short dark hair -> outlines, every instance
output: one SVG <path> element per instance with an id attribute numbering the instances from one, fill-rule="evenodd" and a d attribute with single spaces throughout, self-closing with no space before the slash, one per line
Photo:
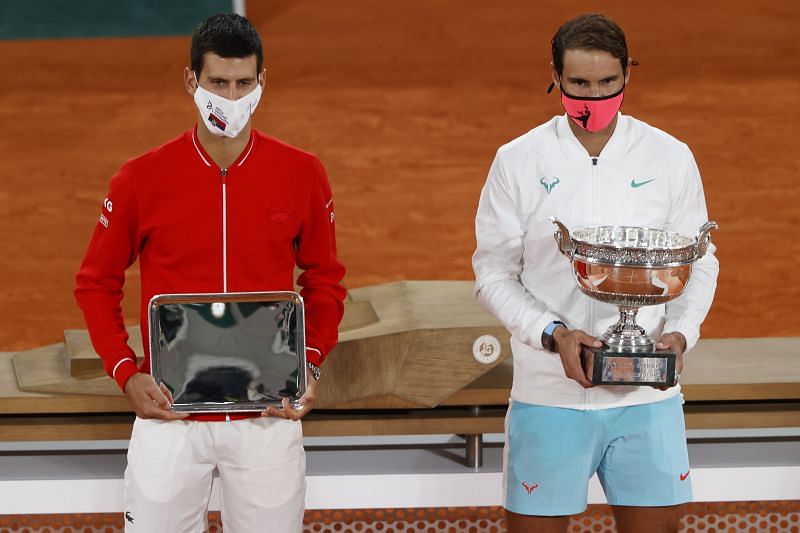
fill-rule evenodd
<path id="1" fill-rule="evenodd" d="M 604 15 L 595 13 L 587 13 L 569 20 L 560 27 L 552 39 L 552 59 L 554 67 L 560 77 L 562 73 L 564 54 L 566 50 L 574 49 L 585 50 L 598 50 L 607 52 L 620 60 L 624 76 L 627 70 L 629 57 L 625 36 L 621 28 L 612 20 Z"/>
<path id="2" fill-rule="evenodd" d="M 193 33 L 191 42 L 190 53 L 191 68 L 199 78 L 204 62 L 204 55 L 210 52 L 224 58 L 243 58 L 255 54 L 257 61 L 257 73 L 261 71 L 263 63 L 263 48 L 261 39 L 256 29 L 248 19 L 237 14 L 229 13 L 223 13 L 210 16 L 200 23 Z"/>

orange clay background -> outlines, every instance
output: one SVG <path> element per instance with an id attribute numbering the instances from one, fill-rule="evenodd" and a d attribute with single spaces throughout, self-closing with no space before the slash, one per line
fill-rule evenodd
<path id="1" fill-rule="evenodd" d="M 707 337 L 800 336 L 800 236 L 800 156 L 797 139 L 800 93 L 797 28 L 800 21 L 800 3 L 791 0 L 638 2 L 434 0 L 308 0 L 251 2 L 246 7 L 266 43 L 267 91 L 254 120 L 258 128 L 319 155 L 327 167 L 336 198 L 339 248 L 349 288 L 404 279 L 472 280 L 473 220 L 479 193 L 497 147 L 562 111 L 557 94 L 544 94 L 549 81 L 549 40 L 561 22 L 587 10 L 603 10 L 626 30 L 631 55 L 642 64 L 633 71 L 623 110 L 689 143 L 702 171 L 710 214 L 721 226 L 714 236 L 722 267 L 716 299 L 702 332 Z M 180 80 L 188 60 L 189 37 L 0 42 L 0 153 L 0 251 L 0 350 L 27 349 L 61 340 L 63 329 L 84 327 L 72 295 L 73 278 L 97 220 L 110 176 L 127 160 L 179 134 L 195 122 L 195 109 Z M 130 269 L 124 310 L 129 323 L 137 322 L 138 271 Z"/>

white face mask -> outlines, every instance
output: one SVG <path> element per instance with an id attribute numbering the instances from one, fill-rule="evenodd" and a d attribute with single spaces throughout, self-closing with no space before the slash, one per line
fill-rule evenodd
<path id="1" fill-rule="evenodd" d="M 248 94 L 236 100 L 230 100 L 207 91 L 198 84 L 196 76 L 197 89 L 194 94 L 194 100 L 202 118 L 202 122 L 213 135 L 235 138 L 244 128 L 259 103 L 262 92 L 260 84 Z"/>

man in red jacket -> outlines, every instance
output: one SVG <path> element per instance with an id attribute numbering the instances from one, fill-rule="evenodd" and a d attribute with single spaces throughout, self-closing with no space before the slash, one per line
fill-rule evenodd
<path id="1" fill-rule="evenodd" d="M 125 475 L 125 515 L 127 531 L 195 531 L 203 529 L 214 469 L 220 472 L 223 523 L 226 531 L 300 531 L 302 523 L 305 487 L 305 459 L 299 420 L 312 409 L 320 364 L 335 344 L 346 292 L 340 283 L 345 272 L 336 255 L 333 200 L 326 173 L 316 157 L 252 129 L 250 116 L 258 104 L 265 81 L 262 41 L 249 21 L 236 14 L 210 16 L 193 32 L 190 67 L 185 68 L 185 86 L 198 108 L 199 124 L 177 138 L 125 164 L 114 177 L 78 276 L 75 294 L 86 321 L 93 344 L 106 369 L 124 391 L 136 414 Z M 171 392 L 157 385 L 149 372 L 148 357 L 139 369 L 128 343 L 120 306 L 126 270 L 138 257 L 140 263 L 142 336 L 148 349 L 147 304 L 154 294 L 293 290 L 295 265 L 303 271 L 298 280 L 305 303 L 309 387 L 296 410 L 285 401 L 282 409 L 270 408 L 260 417 L 200 415 L 189 417 L 171 411 Z"/>

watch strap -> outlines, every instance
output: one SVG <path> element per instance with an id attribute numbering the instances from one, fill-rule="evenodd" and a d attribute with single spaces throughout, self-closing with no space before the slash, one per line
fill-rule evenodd
<path id="1" fill-rule="evenodd" d="M 557 327 L 562 326 L 566 327 L 566 326 L 563 322 L 556 320 L 557 321 L 553 321 L 546 326 L 544 330 L 544 334 L 547 335 L 552 336 L 553 333 Z"/>
<path id="2" fill-rule="evenodd" d="M 320 367 L 314 364 L 307 360 L 306 364 L 308 368 L 311 372 L 316 382 L 317 381 L 318 381 L 320 377 L 321 373 Z"/>
<path id="3" fill-rule="evenodd" d="M 567 327 L 563 322 L 557 320 L 553 321 L 546 326 L 542 334 L 541 339 L 542 345 L 545 350 L 552 352 L 556 352 L 555 340 L 553 336 L 553 332 L 560 326 Z"/>

